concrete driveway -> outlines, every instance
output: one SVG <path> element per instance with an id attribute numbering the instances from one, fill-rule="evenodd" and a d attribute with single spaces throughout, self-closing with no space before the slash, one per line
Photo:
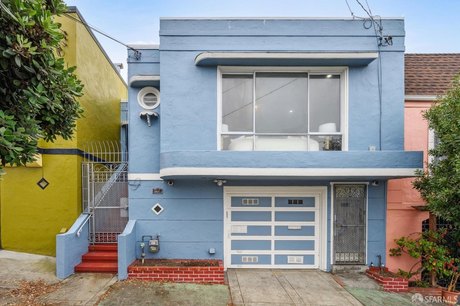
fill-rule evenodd
<path id="1" fill-rule="evenodd" d="M 319 271 L 297 270 L 280 270 L 258 269 L 229 269 L 227 273 L 230 289 L 232 301 L 235 306 L 244 305 L 260 306 L 265 305 L 269 306 L 276 305 L 313 305 L 317 306 L 324 305 L 332 306 L 359 305 L 363 305 L 336 282 L 333 278 L 331 274 Z"/>

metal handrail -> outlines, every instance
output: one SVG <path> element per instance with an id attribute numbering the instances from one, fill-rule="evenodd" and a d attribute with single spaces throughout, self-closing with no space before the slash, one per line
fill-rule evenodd
<path id="1" fill-rule="evenodd" d="M 110 189 L 122 173 L 127 167 L 127 163 L 122 163 L 117 169 L 115 173 L 113 174 L 94 198 L 93 203 L 93 208 L 98 207 Z"/>
<path id="2" fill-rule="evenodd" d="M 89 220 L 92 214 L 93 213 L 88 213 L 86 217 L 84 222 L 80 225 L 76 233 L 76 236 L 79 237 L 80 237 L 82 231 L 84 226 Z"/>

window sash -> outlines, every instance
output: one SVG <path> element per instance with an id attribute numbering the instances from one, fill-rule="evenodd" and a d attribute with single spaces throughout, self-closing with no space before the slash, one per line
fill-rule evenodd
<path id="1" fill-rule="evenodd" d="M 223 72 L 221 76 L 222 79 L 239 77 L 252 80 L 253 87 L 252 92 L 253 97 L 252 102 L 252 131 L 227 131 L 221 131 L 220 136 L 221 140 L 223 136 L 252 136 L 253 142 L 253 150 L 257 150 L 256 145 L 256 140 L 257 136 L 303 136 L 310 139 L 310 136 L 332 136 L 330 137 L 340 136 L 342 142 L 344 139 L 344 132 L 345 128 L 343 120 L 343 105 L 344 93 L 343 82 L 345 81 L 343 77 L 343 72 L 339 71 L 328 71 L 322 72 L 312 71 L 294 71 L 296 72 L 272 71 L 268 70 L 260 71 L 256 70 L 248 73 L 244 72 Z M 291 132 L 287 133 L 279 132 L 256 132 L 256 84 L 258 75 L 261 77 L 272 77 L 307 76 L 307 132 Z M 339 132 L 329 132 L 325 133 L 321 132 L 315 132 L 311 131 L 311 123 L 310 118 L 311 114 L 310 109 L 310 80 L 313 79 L 330 78 L 329 75 L 334 79 L 339 79 L 339 111 L 339 121 L 336 127 Z M 220 142 L 220 149 L 224 151 L 222 140 Z M 221 117 L 221 125 L 223 121 L 223 117 Z M 341 150 L 343 150 L 343 143 L 342 145 Z M 223 98 L 220 102 L 223 103 Z"/>

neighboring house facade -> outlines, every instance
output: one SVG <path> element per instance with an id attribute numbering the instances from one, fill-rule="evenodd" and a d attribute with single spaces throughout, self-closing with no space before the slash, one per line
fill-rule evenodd
<path id="1" fill-rule="evenodd" d="M 128 50 L 129 164 L 129 221 L 123 233 L 118 236 L 118 278 L 127 278 L 127 267 L 141 255 L 141 242 L 159 236 L 159 253 L 146 252 L 145 258 L 221 259 L 225 268 L 294 268 L 330 270 L 336 266 L 386 263 L 386 192 L 388 179 L 413 176 L 415 170 L 423 167 L 423 152 L 404 152 L 404 19 L 382 19 L 384 34 L 393 36 L 391 42 L 382 37 L 382 45 L 378 45 L 375 31 L 361 20 L 308 18 L 232 18 L 188 19 L 166 18 L 160 20 L 160 46 L 133 46 Z M 84 236 L 91 230 L 82 214 L 66 235 L 58 235 L 57 275 L 62 278 L 71 274 L 89 245 Z"/>
<path id="2" fill-rule="evenodd" d="M 452 82 L 453 77 L 460 73 L 460 54 L 405 54 L 405 61 L 405 136 L 404 149 L 410 151 L 424 151 L 424 166 L 429 162 L 428 150 L 434 147 L 434 133 L 428 128 L 428 123 L 423 117 L 423 113 L 429 109 L 439 97 L 446 93 Z M 425 204 L 418 191 L 412 187 L 413 178 L 405 178 L 407 179 L 390 180 L 388 184 L 387 227 L 387 255 L 392 247 L 396 246 L 394 240 L 398 238 L 422 231 L 422 222 L 428 220 L 429 214 L 422 208 Z M 417 261 L 404 254 L 402 257 L 387 257 L 387 265 L 389 269 L 397 272 L 399 268 L 408 271 Z"/>
<path id="3" fill-rule="evenodd" d="M 65 16 L 57 17 L 67 35 L 67 40 L 63 55 L 68 66 L 77 66 L 76 73 L 84 85 L 84 95 L 78 99 L 84 110 L 84 116 L 77 121 L 75 133 L 71 140 L 58 139 L 54 142 L 39 141 L 39 155 L 37 161 L 24 167 L 7 167 L 5 175 L 0 178 L 1 248 L 10 250 L 55 256 L 56 234 L 68 230 L 81 212 L 82 195 L 81 186 L 81 165 L 83 152 L 90 142 L 120 139 L 120 101 L 126 99 L 127 93 L 126 84 L 89 28 Z M 83 19 L 76 8 L 69 7 L 69 14 L 74 18 Z M 44 183 L 43 189 L 37 184 L 43 177 L 49 184 Z"/>

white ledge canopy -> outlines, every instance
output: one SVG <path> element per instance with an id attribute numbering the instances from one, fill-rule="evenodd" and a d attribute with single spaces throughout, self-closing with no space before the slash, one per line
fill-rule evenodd
<path id="1" fill-rule="evenodd" d="M 162 179 L 193 178 L 210 179 L 218 177 L 228 179 L 292 179 L 315 180 L 327 179 L 331 180 L 336 179 L 362 179 L 366 180 L 383 179 L 390 179 L 414 177 L 416 172 L 420 168 L 231 168 L 233 167 L 209 168 L 177 167 L 161 169 L 159 175 Z"/>
<path id="2" fill-rule="evenodd" d="M 149 86 L 158 87 L 160 86 L 160 76 L 158 75 L 133 75 L 129 80 L 129 86 L 138 88 L 143 87 Z"/>
<path id="3" fill-rule="evenodd" d="M 378 57 L 378 52 L 202 52 L 195 57 L 195 65 L 200 66 L 237 65 L 266 66 L 306 66 L 310 65 L 333 66 L 366 66 Z"/>

